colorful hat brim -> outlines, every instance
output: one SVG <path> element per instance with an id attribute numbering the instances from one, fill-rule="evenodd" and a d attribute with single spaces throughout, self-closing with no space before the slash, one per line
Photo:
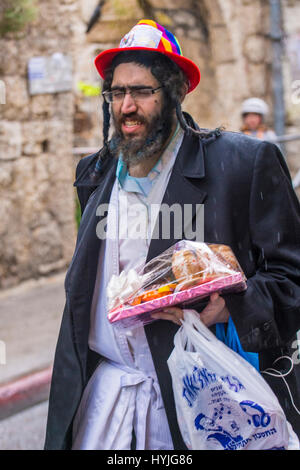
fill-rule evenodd
<path id="1" fill-rule="evenodd" d="M 107 50 L 100 53 L 95 59 L 95 65 L 100 75 L 104 80 L 105 76 L 105 72 L 110 65 L 115 56 L 123 51 L 142 50 L 158 52 L 168 57 L 176 63 L 182 70 L 188 78 L 189 84 L 188 93 L 194 90 L 199 83 L 201 76 L 199 68 L 189 59 L 180 55 L 170 52 L 166 51 L 162 51 L 155 48 L 139 47 L 127 47 L 122 48 L 116 48 Z"/>

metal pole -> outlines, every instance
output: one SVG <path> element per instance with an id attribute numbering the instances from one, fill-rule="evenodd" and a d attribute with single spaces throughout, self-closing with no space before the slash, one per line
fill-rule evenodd
<path id="1" fill-rule="evenodd" d="M 300 134 L 293 134 L 295 135 L 290 135 L 276 136 L 276 138 L 271 140 L 274 142 L 279 142 L 277 143 L 284 142 L 289 142 L 297 140 L 300 140 Z"/>
<path id="2" fill-rule="evenodd" d="M 282 38 L 283 40 L 282 25 L 282 17 L 281 0 L 269 0 L 270 8 L 270 37 L 272 41 L 273 56 L 272 67 L 273 96 L 274 110 L 274 129 L 276 134 L 280 136 L 285 135 L 285 115 L 284 92 L 282 65 L 283 45 Z M 281 145 L 281 148 L 284 154 L 284 145 Z"/>

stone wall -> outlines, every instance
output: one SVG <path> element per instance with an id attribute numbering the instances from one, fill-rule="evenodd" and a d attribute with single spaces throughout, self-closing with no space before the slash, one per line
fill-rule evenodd
<path id="1" fill-rule="evenodd" d="M 70 53 L 72 26 L 70 19 L 76 7 L 76 2 L 69 0 L 43 0 L 38 3 L 38 15 L 35 21 L 16 39 L 13 34 L 0 40 L 0 79 L 5 83 L 6 93 L 6 104 L 0 104 L 0 280 L 0 288 L 8 287 L 30 278 L 35 278 L 65 269 L 71 258 L 74 248 L 75 234 L 73 177 L 74 169 L 72 152 L 73 140 L 73 119 L 74 103 L 72 91 L 53 94 L 45 94 L 30 96 L 28 90 L 27 71 L 28 59 L 37 56 L 48 56 L 55 52 Z"/>

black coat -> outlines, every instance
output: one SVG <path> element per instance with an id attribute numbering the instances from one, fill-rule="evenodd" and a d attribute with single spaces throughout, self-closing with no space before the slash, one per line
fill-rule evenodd
<path id="1" fill-rule="evenodd" d="M 248 289 L 243 293 L 225 296 L 226 304 L 234 321 L 243 347 L 248 351 L 260 352 L 260 370 L 271 366 L 276 358 L 286 353 L 300 326 L 300 214 L 299 202 L 292 188 L 290 176 L 284 159 L 275 145 L 248 137 L 238 133 L 224 132 L 220 137 L 205 140 L 186 134 L 175 163 L 163 200 L 167 204 L 204 204 L 205 216 L 205 242 L 228 244 L 235 254 L 248 279 Z M 82 158 L 78 165 L 76 185 L 83 214 L 75 250 L 65 281 L 66 301 L 55 357 L 50 399 L 45 449 L 68 449 L 71 445 L 72 421 L 77 409 L 85 386 L 101 357 L 88 348 L 89 316 L 96 275 L 99 249 L 101 242 L 96 235 L 96 226 L 100 219 L 95 212 L 100 203 L 108 203 L 115 178 L 116 161 L 111 160 L 106 163 L 97 185 L 90 182 L 89 174 L 95 166 L 97 154 Z M 167 360 L 173 348 L 173 338 L 179 326 L 167 321 L 160 320 L 146 326 L 145 330 L 159 381 L 175 449 L 185 449 L 177 422 L 171 380 L 167 365 Z M 290 405 L 288 394 L 281 379 L 270 379 L 266 377 L 275 391 L 290 420 L 299 432 L 299 424 Z M 171 233 L 170 239 L 152 239 L 147 260 L 151 259 L 176 242 Z M 299 365 L 288 378 L 296 403 L 299 409 Z"/>

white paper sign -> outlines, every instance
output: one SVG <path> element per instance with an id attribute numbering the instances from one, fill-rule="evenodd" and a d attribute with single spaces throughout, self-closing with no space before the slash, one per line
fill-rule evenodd
<path id="1" fill-rule="evenodd" d="M 29 60 L 28 67 L 29 93 L 32 95 L 39 94 L 56 93 L 68 91 L 72 90 L 72 64 L 71 57 L 60 53 L 55 53 L 49 57 L 34 57 Z"/>

